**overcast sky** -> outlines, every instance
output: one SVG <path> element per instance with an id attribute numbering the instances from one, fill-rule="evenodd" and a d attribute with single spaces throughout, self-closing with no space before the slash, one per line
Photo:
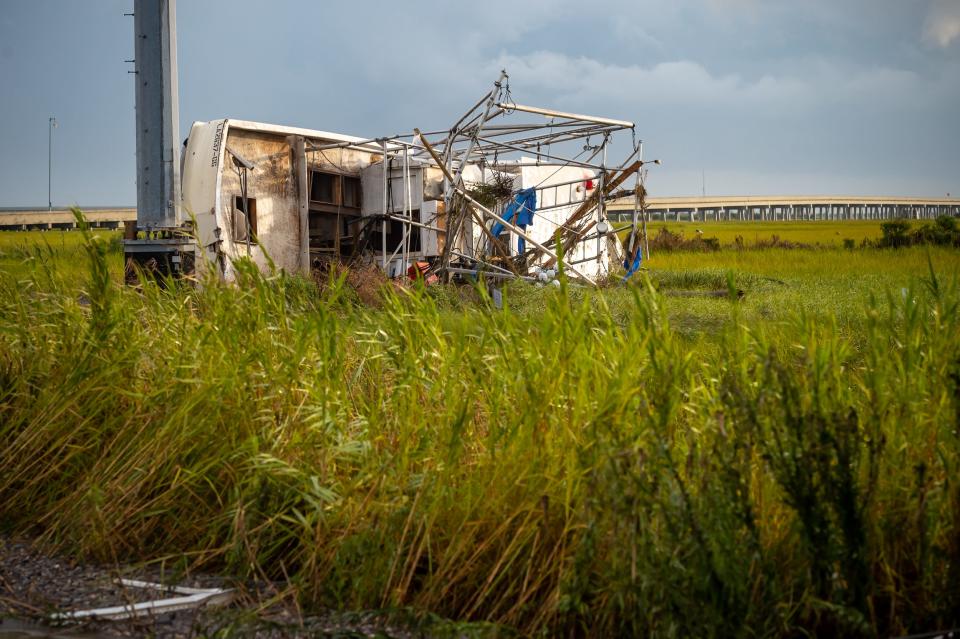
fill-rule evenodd
<path id="1" fill-rule="evenodd" d="M 711 194 L 817 194 L 960 195 L 960 0 L 616 0 L 608 1 L 524 0 L 444 1 L 180 0 L 177 6 L 181 137 L 188 135 L 190 122 L 229 116 L 369 136 L 448 127 L 487 90 L 501 68 L 507 69 L 515 102 L 635 120 L 648 158 L 661 158 L 665 164 L 650 171 L 648 188 L 656 195 Z M 46 205 L 48 116 L 61 124 L 54 132 L 53 194 L 54 204 L 123 205 L 135 203 L 134 92 L 126 61 L 133 55 L 132 0 L 1 0 L 0 23 L 0 206 Z"/>

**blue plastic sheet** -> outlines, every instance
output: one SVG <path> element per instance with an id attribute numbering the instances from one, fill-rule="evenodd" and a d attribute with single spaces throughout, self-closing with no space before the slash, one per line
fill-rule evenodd
<path id="1" fill-rule="evenodd" d="M 536 189 L 532 187 L 518 192 L 514 199 L 510 204 L 502 217 L 509 222 L 525 231 L 528 226 L 532 225 L 536 204 Z M 491 229 L 491 233 L 494 237 L 498 237 L 506 227 L 500 222 L 496 222 Z M 525 241 L 521 236 L 518 240 L 518 254 L 525 253 Z"/>
<path id="2" fill-rule="evenodd" d="M 623 263 L 624 268 L 626 269 L 626 273 L 622 281 L 626 281 L 628 279 L 640 268 L 642 261 L 642 250 L 639 244 L 639 238 L 637 238 L 637 244 L 632 261 L 630 256 L 627 255 Z"/>

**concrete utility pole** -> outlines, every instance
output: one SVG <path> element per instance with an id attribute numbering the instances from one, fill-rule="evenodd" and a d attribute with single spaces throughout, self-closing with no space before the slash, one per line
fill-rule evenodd
<path id="1" fill-rule="evenodd" d="M 140 229 L 152 229 L 177 226 L 180 221 L 180 152 L 176 39 L 176 0 L 134 0 L 134 7 L 137 151 L 137 221 Z"/>
<path id="2" fill-rule="evenodd" d="M 48 121 L 48 212 L 52 212 L 52 130 L 58 126 L 57 121 L 55 117 L 50 117 Z"/>

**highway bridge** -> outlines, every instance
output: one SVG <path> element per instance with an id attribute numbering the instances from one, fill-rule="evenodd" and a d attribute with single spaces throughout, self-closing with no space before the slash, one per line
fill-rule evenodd
<path id="1" fill-rule="evenodd" d="M 71 209 L 52 209 L 54 210 L 31 208 L 0 208 L 0 230 L 58 229 L 76 228 L 76 221 Z M 94 228 L 120 228 L 125 221 L 136 221 L 136 207 L 95 207 L 85 208 L 81 207 L 86 218 Z"/>
<path id="2" fill-rule="evenodd" d="M 881 220 L 898 218 L 913 219 L 931 219 L 944 215 L 960 215 L 960 198 L 927 198 L 860 196 L 709 196 L 705 197 L 647 197 L 645 206 L 650 220 L 677 221 L 785 221 L 846 220 Z M 635 197 L 625 197 L 608 204 L 609 216 L 614 219 L 630 220 L 635 204 Z"/>
<path id="3" fill-rule="evenodd" d="M 651 221 L 786 221 L 917 219 L 932 219 L 942 215 L 960 215 L 960 198 L 921 198 L 858 196 L 710 196 L 706 197 L 648 197 L 645 204 Z M 0 208 L 0 230 L 13 230 L 75 228 L 76 222 L 70 209 Z M 82 209 L 92 226 L 103 228 L 120 228 L 125 221 L 136 221 L 136 207 L 91 207 Z M 635 204 L 635 197 L 624 197 L 609 203 L 607 208 L 611 218 L 617 220 L 630 220 Z"/>

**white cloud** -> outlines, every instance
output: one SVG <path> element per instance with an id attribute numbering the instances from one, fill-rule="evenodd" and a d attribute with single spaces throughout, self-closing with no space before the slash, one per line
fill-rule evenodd
<path id="1" fill-rule="evenodd" d="M 651 30 L 637 21 L 629 20 L 618 20 L 613 21 L 613 33 L 617 40 L 632 47 L 638 47 L 652 51 L 658 52 L 662 52 L 665 48 L 662 41 L 653 34 Z"/>
<path id="2" fill-rule="evenodd" d="M 931 44 L 944 48 L 948 47 L 952 42 L 960 36 L 960 1 L 954 0 L 935 0 L 926 17 L 924 28 L 924 40 Z"/>
<path id="3" fill-rule="evenodd" d="M 906 108 L 921 106 L 940 94 L 936 83 L 929 83 L 913 71 L 880 67 L 852 67 L 821 59 L 811 59 L 790 72 L 771 72 L 752 79 L 736 73 L 714 73 L 698 62 L 687 60 L 664 62 L 648 66 L 607 63 L 587 57 L 573 57 L 550 51 L 541 51 L 526 55 L 503 54 L 488 64 L 490 68 L 508 68 L 516 87 L 556 99 L 571 106 L 642 105 L 691 106 L 707 111 L 718 108 L 747 109 L 761 114 L 782 115 L 801 113 L 823 106 L 862 104 L 886 104 Z"/>

